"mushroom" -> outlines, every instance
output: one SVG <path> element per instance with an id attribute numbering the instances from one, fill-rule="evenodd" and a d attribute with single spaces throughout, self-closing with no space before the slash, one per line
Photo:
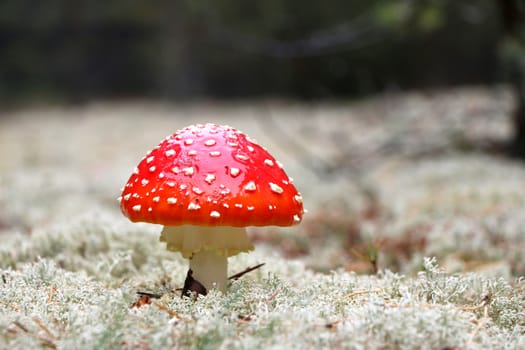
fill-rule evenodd
<path id="1" fill-rule="evenodd" d="M 164 225 L 159 239 L 166 244 L 168 250 L 180 252 L 183 257 L 190 259 L 188 276 L 199 282 L 208 290 L 214 287 L 225 292 L 227 280 L 227 257 L 254 249 L 246 232 L 247 226 L 290 226 L 300 223 L 304 212 L 301 196 L 279 163 L 262 147 L 243 133 L 231 127 L 213 124 L 200 124 L 189 126 L 170 135 L 144 157 L 132 173 L 119 198 L 121 211 L 133 222 L 146 222 Z"/>

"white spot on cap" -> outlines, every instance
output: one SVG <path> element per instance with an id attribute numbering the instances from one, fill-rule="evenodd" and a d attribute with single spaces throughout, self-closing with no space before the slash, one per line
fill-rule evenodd
<path id="1" fill-rule="evenodd" d="M 250 211 L 254 210 L 254 206 L 247 206 L 247 210 Z"/>
<path id="2" fill-rule="evenodd" d="M 249 157 L 245 155 L 241 154 L 237 154 L 235 157 L 239 160 L 244 161 L 249 160 Z"/>
<path id="3" fill-rule="evenodd" d="M 126 201 L 129 200 L 131 196 L 131 194 L 129 193 L 127 194 L 122 198 Z"/>
<path id="4" fill-rule="evenodd" d="M 148 212 L 152 212 L 152 208 L 150 206 L 148 209 Z"/>
<path id="5" fill-rule="evenodd" d="M 159 202 L 160 201 L 160 197 L 158 196 L 156 196 L 152 198 L 153 202 Z"/>
<path id="6" fill-rule="evenodd" d="M 223 207 L 228 208 L 229 208 L 229 205 L 227 203 L 223 203 Z"/>
<path id="7" fill-rule="evenodd" d="M 187 168 L 183 168 L 182 170 L 184 174 L 184 175 L 188 176 L 192 176 L 194 173 L 194 168 L 192 167 L 185 167 Z"/>
<path id="8" fill-rule="evenodd" d="M 269 166 L 273 166 L 274 164 L 274 162 L 270 159 L 266 159 L 265 158 L 264 163 Z"/>
<path id="9" fill-rule="evenodd" d="M 231 169 L 230 167 L 230 175 L 233 177 L 235 177 L 239 175 L 240 171 L 240 170 L 241 169 L 237 168 L 232 167 Z"/>
<path id="10" fill-rule="evenodd" d="M 193 143 L 193 139 L 187 139 L 184 141 L 185 145 L 191 145 Z"/>
<path id="11" fill-rule="evenodd" d="M 220 216 L 220 213 L 217 211 L 211 211 L 210 213 L 210 217 L 217 218 L 221 217 Z"/>
<path id="12" fill-rule="evenodd" d="M 283 192 L 283 191 L 282 187 L 279 186 L 271 182 L 270 181 L 269 185 L 271 189 L 272 192 L 274 192 L 278 194 L 282 194 Z"/>
<path id="13" fill-rule="evenodd" d="M 283 164 L 281 162 L 277 161 L 276 160 L 276 165 L 277 163 L 278 167 L 282 169 L 283 168 Z"/>
<path id="14" fill-rule="evenodd" d="M 149 169 L 150 172 L 154 172 L 156 169 L 156 167 L 155 166 L 151 166 Z"/>
<path id="15" fill-rule="evenodd" d="M 165 153 L 165 154 L 167 157 L 174 156 L 176 154 L 175 150 L 171 149 L 172 150 L 167 150 Z"/>
<path id="16" fill-rule="evenodd" d="M 210 140 L 207 140 L 203 143 L 207 146 L 214 146 L 216 143 L 216 141 L 212 139 L 208 139 Z"/>
<path id="17" fill-rule="evenodd" d="M 148 164 L 152 162 L 153 161 L 155 157 L 153 156 L 151 156 L 146 159 L 146 163 L 148 163 Z"/>
<path id="18" fill-rule="evenodd" d="M 138 167 L 135 167 L 133 171 L 134 174 L 139 174 L 139 170 Z"/>
<path id="19" fill-rule="evenodd" d="M 188 186 L 186 184 L 182 184 L 178 186 L 180 187 L 179 188 L 181 191 L 187 189 Z"/>
<path id="20" fill-rule="evenodd" d="M 165 176 L 163 172 L 160 172 L 158 176 L 160 179 L 164 178 L 164 176 Z"/>
<path id="21" fill-rule="evenodd" d="M 299 203 L 303 203 L 302 196 L 299 194 L 298 194 L 294 196 L 295 200 Z"/>
<path id="22" fill-rule="evenodd" d="M 122 200 L 122 196 L 119 196 L 117 199 L 118 202 L 121 202 Z"/>
<path id="23" fill-rule="evenodd" d="M 221 152 L 219 151 L 213 151 L 209 152 L 209 155 L 212 157 L 217 157 L 221 155 Z"/>
<path id="24" fill-rule="evenodd" d="M 141 206 L 140 204 L 138 205 L 134 205 L 132 208 L 133 211 L 139 212 L 141 210 Z"/>
<path id="25" fill-rule="evenodd" d="M 149 180 L 145 179 L 142 179 L 141 182 L 142 185 L 145 186 L 149 183 Z"/>
<path id="26" fill-rule="evenodd" d="M 173 173 L 178 174 L 180 171 L 179 167 L 175 166 L 177 167 L 173 167 L 171 170 Z"/>
<path id="27" fill-rule="evenodd" d="M 200 205 L 193 202 L 192 202 L 188 205 L 187 209 L 190 210 L 197 210 L 201 208 Z"/>
<path id="28" fill-rule="evenodd" d="M 233 205 L 238 208 L 242 208 L 243 206 L 244 205 L 240 203 L 237 203 Z"/>
<path id="29" fill-rule="evenodd" d="M 209 184 L 213 184 L 212 183 L 216 178 L 217 177 L 213 174 L 207 174 L 206 179 L 205 177 L 205 181 Z"/>
<path id="30" fill-rule="evenodd" d="M 189 152 L 188 150 L 188 154 L 189 156 L 193 156 L 197 155 L 197 151 L 195 150 L 190 150 Z"/>
<path id="31" fill-rule="evenodd" d="M 168 197 L 170 198 L 167 198 L 167 203 L 172 204 L 178 203 L 177 202 L 177 198 L 172 197 Z"/>
<path id="32" fill-rule="evenodd" d="M 299 216 L 298 215 L 294 215 L 293 218 L 294 222 L 300 222 L 301 220 Z"/>
<path id="33" fill-rule="evenodd" d="M 254 181 L 251 181 L 247 183 L 244 187 L 245 190 L 248 191 L 255 191 L 257 189 L 256 185 Z"/>
<path id="34" fill-rule="evenodd" d="M 238 143 L 234 142 L 227 142 L 228 146 L 233 147 L 237 147 L 238 145 Z"/>
<path id="35" fill-rule="evenodd" d="M 203 193 L 203 189 L 202 191 L 201 189 L 197 187 L 193 187 L 192 190 L 194 193 L 199 194 L 199 195 Z"/>
<path id="36" fill-rule="evenodd" d="M 254 152 L 254 148 L 252 146 L 248 145 L 247 148 L 249 151 L 250 152 Z"/>

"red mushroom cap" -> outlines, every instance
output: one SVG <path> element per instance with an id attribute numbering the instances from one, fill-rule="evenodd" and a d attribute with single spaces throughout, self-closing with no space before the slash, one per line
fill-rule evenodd
<path id="1" fill-rule="evenodd" d="M 123 213 L 133 222 L 141 221 L 165 225 L 180 225 L 187 224 L 207 226 L 233 226 L 237 227 L 274 225 L 281 226 L 290 226 L 300 222 L 303 214 L 302 198 L 280 164 L 267 151 L 241 132 L 231 127 L 212 124 L 189 126 L 168 137 L 146 155 L 138 165 L 123 189 L 120 206 Z"/>

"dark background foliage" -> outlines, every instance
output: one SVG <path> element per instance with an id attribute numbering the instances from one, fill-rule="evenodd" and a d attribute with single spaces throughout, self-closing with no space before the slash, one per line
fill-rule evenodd
<path id="1" fill-rule="evenodd" d="M 222 98 L 282 96 L 307 99 L 352 97 L 389 90 L 441 87 L 460 84 L 489 84 L 507 80 L 505 64 L 505 29 L 499 1 L 490 0 L 362 0 L 356 1 L 330 0 L 311 2 L 292 0 L 239 1 L 229 0 L 123 0 L 103 1 L 81 0 L 3 0 L 0 5 L 0 98 L 5 104 L 37 99 L 64 102 L 82 102 L 100 98 L 133 97 L 184 99 L 204 96 Z"/>

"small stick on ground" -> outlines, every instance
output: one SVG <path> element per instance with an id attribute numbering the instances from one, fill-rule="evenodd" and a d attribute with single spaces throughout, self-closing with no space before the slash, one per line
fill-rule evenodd
<path id="1" fill-rule="evenodd" d="M 140 296 L 146 296 L 150 298 L 158 299 L 162 297 L 162 295 L 161 294 L 157 294 L 148 292 L 137 291 L 136 294 Z"/>
<path id="2" fill-rule="evenodd" d="M 472 306 L 468 306 L 460 307 L 459 309 L 463 311 L 472 311 L 486 307 L 487 307 L 490 302 L 491 298 L 491 296 L 490 295 L 486 295 L 483 299 L 479 305 Z"/>
<path id="3" fill-rule="evenodd" d="M 230 280 L 236 280 L 238 279 L 247 273 L 248 273 L 265 265 L 265 263 L 261 263 L 252 267 L 249 267 L 244 270 L 229 277 L 227 278 Z"/>
<path id="4" fill-rule="evenodd" d="M 380 289 L 375 289 L 373 290 L 361 290 L 355 291 L 351 293 L 350 293 L 345 297 L 350 298 L 351 298 L 358 295 L 368 294 L 375 293 L 379 293 L 383 291 Z"/>
<path id="5" fill-rule="evenodd" d="M 48 302 L 49 303 L 53 302 L 54 295 L 56 291 L 57 291 L 55 287 L 51 286 L 49 291 Z"/>
<path id="6" fill-rule="evenodd" d="M 483 299 L 482 303 L 476 309 L 480 307 L 483 307 L 483 318 L 479 321 L 477 325 L 472 332 L 466 344 L 465 345 L 465 349 L 470 349 L 475 337 L 483 326 L 487 323 L 489 319 L 488 314 L 488 309 L 491 297 L 490 295 L 486 295 Z"/>
<path id="7" fill-rule="evenodd" d="M 275 292 L 270 295 L 267 299 L 262 302 L 251 312 L 247 315 L 240 317 L 239 322 L 243 322 L 242 323 L 250 321 L 251 319 L 256 313 L 259 310 L 265 305 L 266 305 L 276 297 L 280 292 L 280 290 L 276 290 Z"/>
<path id="8" fill-rule="evenodd" d="M 140 297 L 129 307 L 135 308 L 139 308 L 145 305 L 151 304 L 151 300 L 154 299 L 158 299 L 163 295 L 150 293 L 148 292 L 144 292 L 138 291 L 137 294 Z"/>
<path id="9" fill-rule="evenodd" d="M 35 323 L 41 329 L 46 333 L 49 338 L 54 339 L 58 339 L 41 320 L 35 317 L 32 318 L 32 319 Z"/>
<path id="10" fill-rule="evenodd" d="M 51 340 L 46 338 L 45 337 L 36 335 L 30 332 L 29 329 L 22 324 L 18 321 L 14 321 L 13 324 L 25 333 L 39 341 L 43 346 L 53 349 L 57 348 L 56 344 Z M 33 318 L 33 320 L 46 334 L 52 338 L 54 338 L 53 334 L 51 333 L 47 327 L 45 327 L 41 321 L 35 318 Z"/>
<path id="11" fill-rule="evenodd" d="M 13 324 L 23 331 L 25 333 L 29 333 L 29 330 L 22 324 L 18 321 L 14 321 Z"/>
<path id="12" fill-rule="evenodd" d="M 161 302 L 154 301 L 153 304 L 161 310 L 167 313 L 172 317 L 175 317 L 181 320 L 185 321 L 189 321 L 190 320 L 186 318 L 181 315 L 175 311 L 170 309 L 166 306 L 165 305 L 160 303 Z"/>

